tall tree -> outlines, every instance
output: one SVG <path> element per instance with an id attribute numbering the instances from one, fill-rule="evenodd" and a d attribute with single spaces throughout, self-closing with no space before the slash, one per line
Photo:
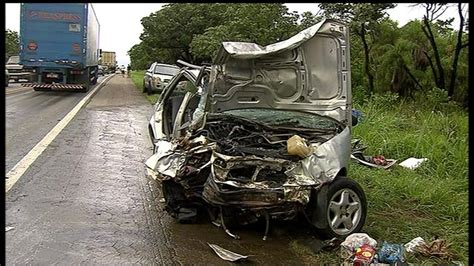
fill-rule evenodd
<path id="1" fill-rule="evenodd" d="M 467 42 L 463 44 L 462 36 L 463 34 L 465 20 L 464 16 L 462 12 L 462 8 L 461 3 L 458 3 L 458 12 L 460 19 L 460 23 L 458 32 L 457 37 L 457 41 L 455 51 L 453 57 L 451 68 L 451 77 L 448 89 L 448 97 L 450 98 L 453 96 L 457 72 L 459 56 L 461 51 L 463 48 L 468 46 L 468 42 Z"/>
<path id="2" fill-rule="evenodd" d="M 370 54 L 374 40 L 376 40 L 377 30 L 377 26 L 381 19 L 386 16 L 386 10 L 395 7 L 395 4 L 385 3 L 378 3 L 374 4 L 370 3 L 359 3 L 355 4 L 349 3 L 323 3 L 318 6 L 323 10 L 326 17 L 335 18 L 349 23 L 352 32 L 360 38 L 364 52 L 364 69 L 368 84 L 368 89 L 369 97 L 371 96 L 374 90 L 374 75 L 371 66 L 371 56 Z"/>
<path id="3" fill-rule="evenodd" d="M 199 64 L 206 61 L 210 63 L 222 41 L 235 41 L 254 42 L 261 45 L 265 45 L 286 39 L 298 32 L 302 28 L 321 19 L 308 13 L 302 14 L 302 21 L 299 26 L 298 21 L 300 15 L 296 12 L 289 12 L 285 4 L 277 3 L 233 4 L 196 4 L 180 3 L 166 5 L 160 10 L 149 15 L 141 20 L 144 29 L 140 37 L 141 41 L 140 49 L 145 50 L 149 57 L 156 61 L 161 61 L 167 63 L 174 63 L 178 58 L 195 64 Z M 138 46 L 129 52 L 139 51 Z M 135 55 L 136 60 L 142 57 Z"/>
<path id="4" fill-rule="evenodd" d="M 191 52 L 198 58 L 206 61 L 210 61 L 223 41 L 234 41 L 253 42 L 262 45 L 266 45 L 286 39 L 298 32 L 298 26 L 297 22 L 299 17 L 298 13 L 290 13 L 285 5 L 279 4 L 257 3 L 259 4 L 228 4 L 226 12 L 223 15 L 225 18 L 224 22 L 220 25 L 206 29 L 205 33 L 194 36 L 191 46 Z M 265 16 L 260 15 L 265 13 Z"/>
<path id="5" fill-rule="evenodd" d="M 432 22 L 436 20 L 443 14 L 444 14 L 448 7 L 446 3 L 425 3 L 421 4 L 425 9 L 425 13 L 423 16 L 422 23 L 423 21 L 422 29 L 431 46 L 432 50 L 433 50 L 434 62 L 430 55 L 426 52 L 425 52 L 430 64 L 437 87 L 443 90 L 447 89 L 446 88 L 445 83 L 445 73 L 444 68 L 442 64 L 440 54 L 437 43 L 435 38 L 435 34 L 432 27 Z"/>
<path id="6" fill-rule="evenodd" d="M 223 15 L 227 7 L 223 4 L 208 4 L 201 3 L 197 4 L 191 3 L 175 3 L 166 5 L 160 10 L 145 17 L 141 20 L 144 30 L 140 37 L 146 46 L 154 50 L 154 56 L 166 54 L 166 55 L 175 59 L 173 60 L 182 59 L 194 63 L 194 59 L 190 51 L 190 44 L 194 36 L 204 33 L 207 28 L 222 24 L 224 19 Z"/>
<path id="7" fill-rule="evenodd" d="M 300 30 L 303 30 L 320 22 L 323 20 L 323 17 L 318 14 L 321 12 L 319 12 L 314 15 L 310 12 L 308 11 L 301 13 L 301 21 L 299 27 Z"/>
<path id="8" fill-rule="evenodd" d="M 135 45 L 131 47 L 129 51 L 127 52 L 130 58 L 131 64 L 131 68 L 134 70 L 142 70 L 148 68 L 148 67 L 154 60 L 150 56 L 143 42 L 140 43 Z"/>
<path id="9" fill-rule="evenodd" d="M 19 36 L 17 32 L 7 29 L 9 30 L 5 30 L 5 45 L 6 59 L 13 55 L 18 55 L 19 53 Z"/>

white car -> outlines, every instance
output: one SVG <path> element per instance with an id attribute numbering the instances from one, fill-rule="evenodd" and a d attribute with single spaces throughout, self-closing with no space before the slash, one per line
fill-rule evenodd
<path id="1" fill-rule="evenodd" d="M 146 92 L 151 95 L 154 90 L 159 92 L 163 90 L 165 86 L 169 83 L 172 78 L 179 72 L 180 68 L 174 65 L 162 64 L 155 62 L 150 67 L 146 72 L 143 81 L 143 92 Z"/>

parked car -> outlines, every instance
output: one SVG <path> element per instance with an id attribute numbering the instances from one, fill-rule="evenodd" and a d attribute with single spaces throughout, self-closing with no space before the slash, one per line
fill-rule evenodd
<path id="1" fill-rule="evenodd" d="M 12 79 L 16 82 L 17 82 L 21 79 L 25 79 L 29 81 L 31 81 L 32 77 L 34 73 L 33 72 L 29 70 L 24 68 L 24 66 L 20 64 L 20 57 L 17 55 L 13 56 L 10 56 L 6 63 L 5 67 L 8 71 L 10 76 L 10 79 Z"/>
<path id="2" fill-rule="evenodd" d="M 183 68 L 173 78 L 158 99 L 149 123 L 149 134 L 154 147 L 154 153 L 146 162 L 148 174 L 159 182 L 163 193 L 167 212 L 181 222 L 194 222 L 199 211 L 206 213 L 232 237 L 239 238 L 228 230 L 226 223 L 231 220 L 235 224 L 247 224 L 266 219 L 265 240 L 270 219 L 292 220 L 301 212 L 321 237 L 343 237 L 361 230 L 365 221 L 367 210 L 366 196 L 360 185 L 348 177 L 348 169 L 351 147 L 351 99 L 349 29 L 344 23 L 333 20 L 325 20 L 284 41 L 264 47 L 252 43 L 232 42 L 223 42 L 212 66 L 198 69 Z"/>
<path id="3" fill-rule="evenodd" d="M 155 92 L 161 92 L 163 89 L 169 82 L 173 76 L 177 74 L 180 68 L 174 65 L 162 64 L 155 62 L 150 67 L 146 72 L 143 79 L 143 92 L 147 92 L 149 95 Z"/>
<path id="4" fill-rule="evenodd" d="M 7 69 L 5 69 L 5 87 L 8 87 L 9 85 L 9 81 L 10 77 L 9 73 Z"/>

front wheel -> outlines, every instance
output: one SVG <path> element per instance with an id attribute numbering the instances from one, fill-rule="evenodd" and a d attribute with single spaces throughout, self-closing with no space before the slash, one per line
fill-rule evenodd
<path id="1" fill-rule="evenodd" d="M 311 200 L 316 200 L 310 207 L 310 221 L 316 228 L 318 235 L 328 238 L 337 237 L 344 237 L 361 230 L 365 222 L 367 211 L 367 205 L 365 193 L 359 184 L 353 180 L 345 177 L 341 177 L 336 179 L 325 188 L 315 193 L 315 197 Z"/>
<path id="2" fill-rule="evenodd" d="M 152 88 L 151 84 L 149 84 L 147 90 L 147 94 L 150 95 L 154 92 L 152 92 Z"/>

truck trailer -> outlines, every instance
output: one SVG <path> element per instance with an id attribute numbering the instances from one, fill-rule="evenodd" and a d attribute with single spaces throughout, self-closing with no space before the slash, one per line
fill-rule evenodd
<path id="1" fill-rule="evenodd" d="M 99 44 L 100 25 L 93 8 L 92 4 L 76 3 L 61 4 L 57 3 L 22 3 L 20 15 L 20 61 L 24 68 L 33 72 L 32 82 L 24 85 L 32 87 L 36 90 L 69 89 L 76 89 L 82 91 L 86 91 L 98 81 L 98 65 L 100 53 Z"/>
<path id="2" fill-rule="evenodd" d="M 102 51 L 101 56 L 101 65 L 104 66 L 107 73 L 112 73 L 115 71 L 117 64 L 116 58 L 116 54 L 115 52 L 107 51 Z"/>

